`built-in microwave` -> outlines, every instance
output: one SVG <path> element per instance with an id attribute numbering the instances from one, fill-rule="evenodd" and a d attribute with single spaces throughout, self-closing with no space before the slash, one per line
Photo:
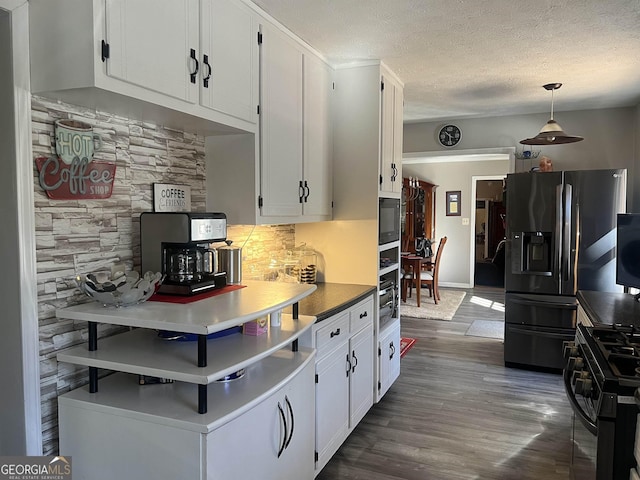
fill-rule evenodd
<path id="1" fill-rule="evenodd" d="M 400 240 L 400 200 L 392 198 L 379 198 L 379 244 L 381 245 Z"/>

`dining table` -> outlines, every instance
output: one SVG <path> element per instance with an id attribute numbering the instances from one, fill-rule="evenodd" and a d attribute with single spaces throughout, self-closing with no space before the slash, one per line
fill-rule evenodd
<path id="1" fill-rule="evenodd" d="M 402 301 L 406 302 L 407 292 L 407 274 L 413 275 L 409 279 L 416 287 L 416 305 L 420 308 L 421 292 L 421 286 L 420 275 L 424 265 L 432 266 L 432 256 L 425 257 L 411 253 L 401 254 L 401 265 L 404 272 L 402 282 L 401 295 Z"/>

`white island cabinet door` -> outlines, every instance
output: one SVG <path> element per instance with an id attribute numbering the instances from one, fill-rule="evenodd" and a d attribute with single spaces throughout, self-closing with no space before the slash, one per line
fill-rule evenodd
<path id="1" fill-rule="evenodd" d="M 262 216 L 300 217 L 302 213 L 302 204 L 300 200 L 304 191 L 302 183 L 302 162 L 303 148 L 302 139 L 303 101 L 302 90 L 303 54 L 293 40 L 270 24 L 264 23 L 262 27 L 263 36 L 260 61 L 261 77 L 261 111 L 260 115 L 261 151 L 261 170 Z"/>
<path id="2" fill-rule="evenodd" d="M 206 479 L 212 480 L 258 479 L 263 480 L 298 479 L 313 479 L 314 412 L 315 408 L 313 384 L 313 362 L 308 362 L 306 366 L 286 385 L 278 390 L 256 406 L 225 425 L 211 432 L 206 439 Z"/>
<path id="3" fill-rule="evenodd" d="M 258 88 L 258 23 L 255 16 L 249 8 L 238 0 L 201 0 L 201 20 L 202 70 L 199 78 L 202 106 L 254 123 L 257 122 Z"/>
<path id="4" fill-rule="evenodd" d="M 198 72 L 192 77 L 190 73 L 202 68 L 199 47 L 199 34 L 198 21 L 199 7 L 198 0 L 106 0 L 106 41 L 110 47 L 106 61 L 106 75 L 195 104 L 198 98 Z"/>

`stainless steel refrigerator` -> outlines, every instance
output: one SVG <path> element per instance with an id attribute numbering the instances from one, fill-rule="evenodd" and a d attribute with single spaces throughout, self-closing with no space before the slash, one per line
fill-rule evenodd
<path id="1" fill-rule="evenodd" d="M 504 360 L 507 366 L 524 366 L 560 369 L 564 367 L 563 342 L 574 339 L 577 316 L 577 302 L 575 297 L 577 290 L 622 291 L 616 284 L 615 265 L 616 215 L 625 211 L 626 201 L 626 169 L 553 172 L 529 172 L 508 175 L 506 181 L 506 209 L 505 318 Z"/>

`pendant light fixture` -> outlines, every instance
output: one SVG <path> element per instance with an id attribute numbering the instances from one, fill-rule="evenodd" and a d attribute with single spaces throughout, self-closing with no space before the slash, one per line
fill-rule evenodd
<path id="1" fill-rule="evenodd" d="M 553 101 L 554 97 L 553 92 L 561 87 L 562 83 L 551 83 L 542 86 L 548 91 L 551 91 L 552 98 L 551 105 L 551 118 L 542 128 L 539 134 L 534 137 L 522 140 L 518 143 L 525 145 L 548 145 L 572 143 L 582 141 L 584 137 L 568 135 L 564 132 L 561 127 L 553 118 Z"/>

